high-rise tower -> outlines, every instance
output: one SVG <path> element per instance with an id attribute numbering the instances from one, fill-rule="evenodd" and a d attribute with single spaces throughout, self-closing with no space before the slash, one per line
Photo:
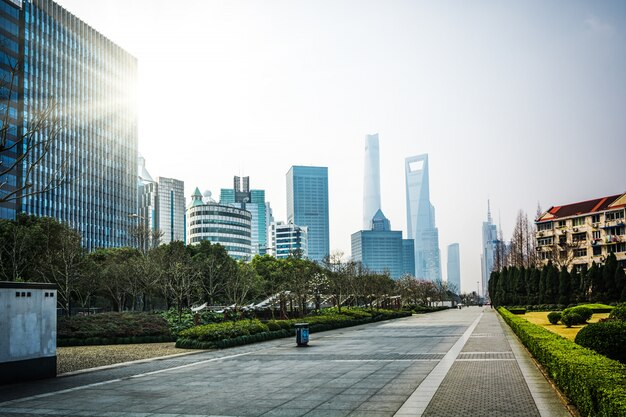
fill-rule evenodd
<path id="1" fill-rule="evenodd" d="M 308 231 L 308 250 L 310 260 L 321 261 L 330 254 L 329 235 L 329 222 L 328 175 L 328 167 L 292 166 L 287 174 L 287 222 L 302 226 L 306 226 Z"/>
<path id="2" fill-rule="evenodd" d="M 250 180 L 248 176 L 244 177 L 234 176 L 233 189 L 221 189 L 220 196 L 220 204 L 232 206 L 247 210 L 252 214 L 252 249 L 253 255 L 258 254 L 265 255 L 268 244 L 267 238 L 268 212 L 268 206 L 265 200 L 265 190 L 250 190 Z"/>
<path id="3" fill-rule="evenodd" d="M 448 244 L 447 263 L 447 282 L 450 287 L 449 288 L 453 287 L 453 291 L 457 294 L 461 293 L 460 263 L 460 252 L 458 243 L 454 243 L 449 245 Z"/>
<path id="4" fill-rule="evenodd" d="M 441 272 L 438 230 L 435 225 L 435 210 L 430 202 L 429 185 L 428 154 L 425 154 L 406 158 L 405 163 L 407 218 L 408 238 L 415 240 L 415 257 L 416 277 L 431 280 L 441 280 Z"/>
<path id="5" fill-rule="evenodd" d="M 19 171 L 11 173 L 18 187 L 22 185 L 29 188 L 17 202 L 0 208 L 0 216 L 9 217 L 20 211 L 28 214 L 53 217 L 78 230 L 87 249 L 128 245 L 132 243 L 129 231 L 135 220 L 132 216 L 137 210 L 137 144 L 138 138 L 136 100 L 137 59 L 51 0 L 0 0 L 0 31 L 2 35 L 1 50 L 8 48 L 13 51 L 11 64 L 17 64 L 20 71 L 13 87 L 20 110 L 10 115 L 9 131 L 29 131 L 38 114 L 49 111 L 48 124 L 36 132 L 32 139 L 43 143 L 50 138 L 50 147 L 36 146 L 26 153 Z M 67 179 L 59 184 L 59 177 Z"/>
<path id="6" fill-rule="evenodd" d="M 369 230 L 371 227 L 371 221 L 374 216 L 381 208 L 379 148 L 379 139 L 377 133 L 372 135 L 366 135 L 365 140 L 364 178 L 363 201 L 363 230 Z"/>
<path id="7" fill-rule="evenodd" d="M 483 222 L 482 231 L 483 238 L 482 241 L 482 246 L 483 250 L 481 255 L 482 289 L 482 293 L 478 295 L 487 296 L 488 282 L 492 271 L 493 271 L 497 245 L 498 245 L 497 226 L 493 223 L 490 208 L 490 204 L 488 200 L 488 206 L 487 221 Z"/>

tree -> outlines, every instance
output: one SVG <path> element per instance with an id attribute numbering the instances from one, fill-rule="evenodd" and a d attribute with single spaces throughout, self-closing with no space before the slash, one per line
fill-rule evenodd
<path id="1" fill-rule="evenodd" d="M 243 305 L 261 291 L 262 285 L 262 281 L 251 264 L 240 262 L 237 266 L 236 270 L 226 278 L 224 289 L 225 295 L 228 303 L 234 305 L 235 310 L 237 310 L 239 306 Z"/>
<path id="2" fill-rule="evenodd" d="M 559 276 L 559 294 L 558 303 L 561 304 L 566 305 L 570 304 L 572 297 L 572 283 L 571 276 L 566 267 L 562 267 Z"/>
<path id="3" fill-rule="evenodd" d="M 81 237 L 78 232 L 51 218 L 40 218 L 40 224 L 42 231 L 42 250 L 38 254 L 37 261 L 34 268 L 41 281 L 57 284 L 58 301 L 64 310 L 66 315 L 70 315 L 72 297 L 80 282 L 85 252 L 81 245 Z"/>
<path id="4" fill-rule="evenodd" d="M 24 76 L 19 61 L 10 58 L 6 60 L 10 66 L 0 84 L 0 204 L 13 201 L 30 196 L 47 192 L 60 186 L 67 180 L 67 173 L 66 164 L 69 159 L 69 153 L 61 154 L 60 162 L 55 166 L 45 180 L 35 179 L 46 161 L 51 148 L 56 141 L 64 126 L 59 110 L 54 99 L 44 97 L 39 101 L 44 104 L 36 110 L 33 106 L 29 106 L 28 117 L 16 122 L 16 111 L 19 88 L 18 82 Z M 17 125 L 21 122 L 22 126 Z"/>
<path id="5" fill-rule="evenodd" d="M 519 210 L 511 241 L 509 256 L 509 265 L 517 267 L 522 267 L 527 268 L 536 265 L 536 253 L 534 249 L 534 232 L 533 227 L 529 221 L 527 215 L 521 210 Z"/>
<path id="6" fill-rule="evenodd" d="M 197 244 L 189 247 L 194 265 L 199 275 L 199 286 L 202 292 L 202 298 L 211 305 L 214 305 L 217 299 L 222 296 L 226 279 L 234 273 L 237 267 L 236 261 L 229 256 L 225 248 L 219 244 L 212 244 L 209 240 L 204 240 Z"/>

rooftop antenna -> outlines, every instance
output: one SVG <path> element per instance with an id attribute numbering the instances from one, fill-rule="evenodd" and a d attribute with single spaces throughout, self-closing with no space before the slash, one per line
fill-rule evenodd
<path id="1" fill-rule="evenodd" d="M 488 223 L 491 224 L 492 224 L 492 219 L 490 207 L 490 201 L 488 198 Z"/>

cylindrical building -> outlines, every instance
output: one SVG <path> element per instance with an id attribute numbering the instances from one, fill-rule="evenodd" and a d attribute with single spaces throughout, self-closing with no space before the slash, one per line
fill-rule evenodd
<path id="1" fill-rule="evenodd" d="M 203 240 L 208 240 L 212 243 L 219 244 L 225 248 L 230 256 L 238 260 L 250 261 L 252 252 L 252 242 L 251 238 L 252 216 L 249 211 L 234 207 L 221 205 L 211 200 L 206 202 L 202 201 L 202 195 L 197 187 L 196 189 L 186 215 L 187 227 L 187 244 L 197 244 Z"/>

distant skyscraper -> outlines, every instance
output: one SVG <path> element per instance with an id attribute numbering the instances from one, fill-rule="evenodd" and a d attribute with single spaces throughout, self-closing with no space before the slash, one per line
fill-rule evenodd
<path id="1" fill-rule="evenodd" d="M 415 240 L 415 257 L 416 277 L 431 280 L 441 280 L 440 254 L 438 236 L 438 230 L 435 225 L 435 210 L 430 202 L 429 183 L 428 154 L 406 158 L 405 163 L 406 190 L 408 238 Z"/>
<path id="2" fill-rule="evenodd" d="M 287 222 L 302 226 L 306 226 L 308 230 L 308 241 L 309 259 L 316 261 L 321 261 L 330 254 L 329 233 L 328 167 L 292 166 L 286 175 L 287 191 Z"/>
<path id="3" fill-rule="evenodd" d="M 377 211 L 381 209 L 380 175 L 379 150 L 379 139 L 377 133 L 372 135 L 366 135 L 365 140 L 364 184 L 363 199 L 363 230 L 369 230 L 371 221 Z"/>
<path id="4" fill-rule="evenodd" d="M 186 214 L 185 199 L 184 182 L 173 178 L 157 177 L 158 189 L 158 229 L 163 233 L 159 242 L 166 244 L 175 241 L 180 241 L 185 242 L 186 238 L 185 233 L 186 224 L 185 223 L 185 212 Z"/>
<path id="5" fill-rule="evenodd" d="M 414 271 L 414 255 L 412 241 L 402 239 L 402 231 L 392 231 L 390 222 L 379 209 L 370 221 L 370 229 L 357 232 L 351 235 L 351 239 L 352 261 L 361 262 L 363 266 L 374 272 L 381 273 L 388 272 L 392 278 L 397 279 L 407 273 L 413 275 Z M 412 249 L 406 252 L 405 248 Z"/>
<path id="6" fill-rule="evenodd" d="M 460 261 L 459 243 L 453 243 L 448 246 L 447 263 L 447 281 L 448 285 L 453 286 L 456 293 L 459 294 L 461 293 Z"/>
<path id="7" fill-rule="evenodd" d="M 250 182 L 249 177 L 244 177 L 234 176 L 234 185 L 232 189 L 221 189 L 220 196 L 220 204 L 233 206 L 249 211 L 252 215 L 252 240 L 253 254 L 265 254 L 267 246 L 267 235 L 268 215 L 265 197 L 265 190 L 250 190 Z"/>
<path id="8" fill-rule="evenodd" d="M 497 226 L 493 223 L 491 214 L 489 200 L 488 203 L 488 208 L 487 221 L 483 222 L 482 231 L 482 246 L 483 250 L 481 256 L 482 288 L 480 296 L 488 296 L 488 282 L 494 267 L 494 264 L 498 242 L 497 231 Z"/>
<path id="9" fill-rule="evenodd" d="M 42 153 L 43 145 L 37 145 L 25 158 L 19 172 L 12 172 L 4 178 L 12 182 L 12 187 L 27 183 L 32 184 L 30 192 L 44 189 L 62 173 L 67 180 L 56 188 L 24 197 L 17 201 L 0 207 L 0 217 L 12 218 L 16 212 L 53 217 L 80 231 L 83 245 L 88 249 L 129 245 L 133 242 L 129 232 L 135 221 L 131 215 L 137 213 L 137 143 L 138 139 L 136 101 L 137 59 L 53 1 L 47 0 L 0 0 L 0 52 L 2 60 L 0 75 L 6 82 L 10 64 L 18 64 L 20 71 L 13 87 L 15 101 L 11 100 L 10 106 L 8 132 L 12 141 L 18 129 L 26 131 L 33 127 L 28 125 L 37 113 L 50 110 L 51 117 L 60 121 L 38 131 L 33 137 L 37 142 L 58 129 L 46 154 Z M 2 154 L 4 165 L 17 156 Z"/>
<path id="10" fill-rule="evenodd" d="M 302 227 L 292 224 L 286 224 L 280 221 L 271 223 L 268 228 L 268 254 L 280 259 L 297 255 L 303 258 L 308 258 L 308 232 L 306 227 Z"/>
<path id="11" fill-rule="evenodd" d="M 186 209 L 185 205 L 184 182 L 176 179 L 161 177 L 153 179 L 146 167 L 146 160 L 139 155 L 138 190 L 138 198 L 137 221 L 140 228 L 146 228 L 154 233 L 154 237 L 159 232 L 159 243 L 166 244 L 175 241 L 186 242 L 185 229 L 186 231 L 185 216 Z"/>

